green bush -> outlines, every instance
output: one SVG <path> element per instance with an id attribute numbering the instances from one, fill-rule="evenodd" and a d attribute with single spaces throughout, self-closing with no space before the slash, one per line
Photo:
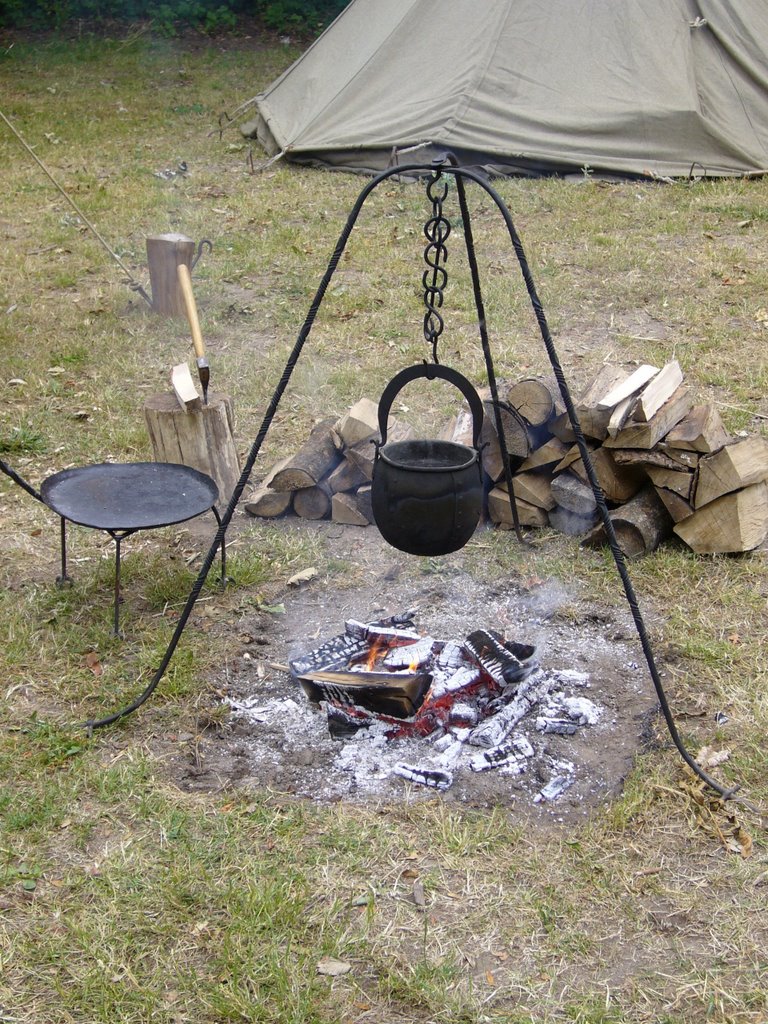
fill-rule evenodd
<path id="1" fill-rule="evenodd" d="M 240 17 L 255 17 L 261 20 L 266 28 L 279 32 L 290 31 L 315 35 L 342 11 L 349 0 L 222 0 L 102 0 L 0 0 L 0 28 L 43 30 L 61 30 L 70 22 L 82 21 L 97 27 L 107 23 L 151 20 L 161 34 L 173 34 L 181 28 L 190 26 L 209 33 L 235 30 Z"/>

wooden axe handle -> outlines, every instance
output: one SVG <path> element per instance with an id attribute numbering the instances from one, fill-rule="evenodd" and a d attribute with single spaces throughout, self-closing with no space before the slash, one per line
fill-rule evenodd
<path id="1" fill-rule="evenodd" d="M 189 267 L 183 263 L 179 263 L 177 268 L 178 278 L 184 301 L 185 309 L 191 332 L 195 354 L 198 359 L 203 359 L 205 355 L 205 348 L 199 322 L 197 309 L 193 291 Z"/>

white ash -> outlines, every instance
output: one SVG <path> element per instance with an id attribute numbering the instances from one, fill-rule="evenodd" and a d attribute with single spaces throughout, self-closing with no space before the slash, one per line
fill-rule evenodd
<path id="1" fill-rule="evenodd" d="M 580 689 L 589 684 L 588 674 L 538 670 L 520 684 L 518 695 L 492 718 L 475 728 L 449 726 L 424 739 L 412 738 L 389 740 L 385 733 L 392 727 L 377 720 L 343 740 L 329 738 L 325 709 L 302 698 L 228 700 L 234 716 L 253 726 L 254 751 L 259 751 L 259 730 L 267 729 L 274 744 L 281 748 L 288 759 L 307 749 L 331 753 L 331 771 L 313 771 L 312 758 L 307 756 L 307 787 L 318 789 L 329 799 L 351 792 L 374 795 L 392 791 L 393 784 L 413 786 L 413 792 L 446 792 L 462 774 L 495 771 L 507 777 L 531 777 L 526 786 L 532 802 L 554 803 L 568 791 L 576 776 L 573 763 L 555 759 L 547 752 L 547 737 L 536 732 L 535 721 L 543 701 L 549 701 L 547 707 L 569 708 L 585 720 L 577 730 L 581 732 L 600 720 L 602 709 L 595 703 L 565 692 L 563 685 L 564 676 L 573 676 L 571 683 Z M 478 752 L 477 731 L 496 722 L 491 732 L 499 739 Z M 483 734 L 487 742 L 491 734 L 487 729 Z"/>

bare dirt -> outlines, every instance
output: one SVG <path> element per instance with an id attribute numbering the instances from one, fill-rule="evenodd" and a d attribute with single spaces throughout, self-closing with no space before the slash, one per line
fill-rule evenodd
<path id="1" fill-rule="evenodd" d="M 478 582 L 464 563 L 479 558 L 471 548 L 484 545 L 481 531 L 464 551 L 440 560 L 415 559 L 388 546 L 376 530 L 305 522 L 299 528 L 320 532 L 329 553 L 346 567 L 340 578 L 327 587 L 320 576 L 287 590 L 277 598 L 284 611 L 255 611 L 226 626 L 232 637 L 232 656 L 210 682 L 231 713 L 224 728 L 205 731 L 180 749 L 170 768 L 182 788 L 205 791 L 231 786 L 285 793 L 315 801 L 386 802 L 440 798 L 449 804 L 506 808 L 523 818 L 540 822 L 577 821 L 619 793 L 636 754 L 649 739 L 657 707 L 650 677 L 617 579 L 616 607 L 599 607 L 577 582 L 535 578 Z M 555 680 L 554 692 L 560 696 L 585 698 L 596 707 L 599 718 L 570 736 L 543 734 L 535 728 L 535 711 L 516 730 L 536 751 L 519 775 L 504 767 L 477 773 L 469 765 L 482 748 L 456 743 L 448 757 L 425 740 L 385 741 L 377 730 L 360 732 L 346 740 L 331 739 L 323 706 L 312 705 L 284 665 L 342 631 L 346 619 L 373 620 L 414 608 L 418 630 L 437 639 L 463 640 L 474 628 L 499 629 L 509 640 L 535 645 L 542 675 Z M 449 768 L 454 782 L 443 792 L 407 781 L 393 771 L 401 763 L 422 768 Z M 563 782 L 563 791 L 548 800 L 546 787 L 555 780 Z"/>

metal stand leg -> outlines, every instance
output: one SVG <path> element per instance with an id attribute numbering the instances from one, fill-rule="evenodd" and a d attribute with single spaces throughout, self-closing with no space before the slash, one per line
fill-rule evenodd
<path id="1" fill-rule="evenodd" d="M 67 573 L 66 533 L 66 521 L 64 517 L 60 517 L 60 542 L 61 564 L 61 574 L 55 579 L 58 586 L 62 587 L 66 585 L 72 585 L 72 579 Z"/>
<path id="2" fill-rule="evenodd" d="M 226 533 L 223 533 L 221 541 L 221 574 L 220 583 L 222 588 L 227 587 L 226 564 Z M 212 506 L 211 512 L 212 511 L 216 519 L 218 525 L 221 526 L 221 517 L 216 507 Z"/>
<path id="3" fill-rule="evenodd" d="M 115 544 L 115 582 L 114 605 L 114 621 L 113 632 L 115 636 L 120 636 L 119 621 L 119 607 L 121 599 L 120 584 L 121 560 L 121 536 L 114 536 Z"/>

